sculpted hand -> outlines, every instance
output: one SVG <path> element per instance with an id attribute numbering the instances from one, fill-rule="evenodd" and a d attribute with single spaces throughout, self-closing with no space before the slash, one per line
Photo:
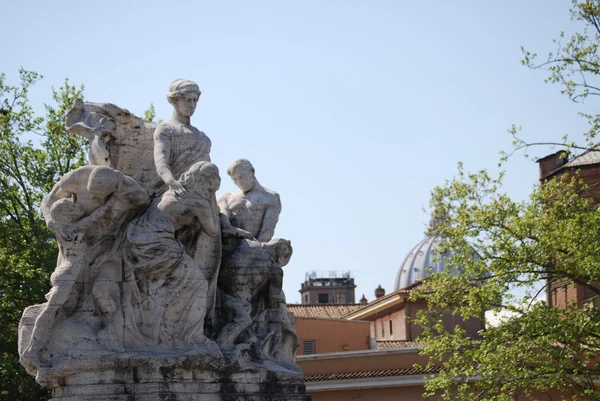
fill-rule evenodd
<path id="1" fill-rule="evenodd" d="M 245 230 L 237 228 L 234 234 L 236 236 L 243 238 L 250 239 L 254 239 L 254 236 L 249 232 Z"/>
<path id="2" fill-rule="evenodd" d="M 62 222 L 50 221 L 48 223 L 48 227 L 60 240 L 72 242 L 81 242 L 84 237 L 84 233 L 77 229 L 75 225 L 67 223 Z"/>
<path id="3" fill-rule="evenodd" d="M 180 182 L 176 181 L 173 181 L 168 184 L 169 188 L 173 191 L 174 194 L 176 199 L 185 199 L 187 196 L 187 192 L 185 188 Z"/>

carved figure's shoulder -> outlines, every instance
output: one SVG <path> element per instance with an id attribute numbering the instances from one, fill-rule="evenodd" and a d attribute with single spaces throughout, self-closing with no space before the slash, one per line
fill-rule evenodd
<path id="1" fill-rule="evenodd" d="M 162 122 L 157 125 L 157 126 L 154 132 L 154 135 L 155 139 L 159 136 L 163 136 L 167 133 L 171 133 L 173 130 L 173 125 L 168 122 Z"/>
<path id="2" fill-rule="evenodd" d="M 194 127 L 192 127 L 193 129 L 197 134 L 199 139 L 209 145 L 213 144 L 212 143 L 209 137 L 202 131 L 201 131 Z"/>
<path id="3" fill-rule="evenodd" d="M 62 187 L 66 189 L 72 186 L 78 186 L 82 184 L 87 185 L 87 181 L 92 171 L 96 166 L 90 165 L 86 165 L 71 171 L 67 173 L 59 180 L 58 184 Z"/>
<path id="4" fill-rule="evenodd" d="M 280 195 L 276 192 L 270 189 L 263 187 L 265 192 L 267 195 L 271 203 L 280 203 Z"/>
<path id="5" fill-rule="evenodd" d="M 221 205 L 226 205 L 230 202 L 228 202 L 232 194 L 233 193 L 227 193 L 220 195 L 217 200 L 218 204 Z"/>

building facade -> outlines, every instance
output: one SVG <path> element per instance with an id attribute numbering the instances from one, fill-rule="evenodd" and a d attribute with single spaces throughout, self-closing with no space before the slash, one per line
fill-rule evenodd
<path id="1" fill-rule="evenodd" d="M 327 274 L 319 274 L 315 271 L 306 274 L 306 278 L 299 291 L 301 295 L 301 300 L 302 304 L 353 304 L 355 301 L 355 290 L 356 286 L 350 272 L 339 273 L 335 272 L 330 272 Z"/>
<path id="2" fill-rule="evenodd" d="M 378 401 L 397 400 L 421 400 L 427 378 L 438 373 L 441 366 L 426 367 L 427 358 L 419 354 L 420 343 L 416 341 L 422 329 L 413 322 L 418 312 L 428 307 L 425 300 L 411 298 L 415 291 L 432 273 L 446 271 L 444 256 L 435 252 L 444 238 L 435 231 L 435 221 L 431 222 L 429 231 L 423 240 L 413 247 L 399 267 L 393 291 L 386 295 L 381 285 L 374 291 L 375 299 L 370 302 L 354 303 L 354 280 L 350 276 L 309 274 L 301 287 L 302 304 L 288 305 L 288 309 L 293 315 L 300 342 L 297 355 L 297 362 L 304 371 L 307 391 L 315 401 L 360 400 Z M 443 324 L 450 330 L 457 324 L 474 337 L 484 327 L 483 319 L 461 321 L 448 310 L 443 312 Z"/>

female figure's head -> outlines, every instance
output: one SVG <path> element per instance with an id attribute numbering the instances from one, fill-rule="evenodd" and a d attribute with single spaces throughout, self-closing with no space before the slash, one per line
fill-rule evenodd
<path id="1" fill-rule="evenodd" d="M 185 118 L 189 118 L 194 114 L 201 92 L 197 84 L 192 81 L 183 79 L 177 79 L 171 83 L 167 97 L 169 102 L 174 106 L 174 115 Z"/>
<path id="2" fill-rule="evenodd" d="M 219 189 L 221 181 L 218 168 L 214 163 L 204 161 L 200 161 L 192 165 L 186 172 L 182 174 L 180 181 L 186 189 L 196 191 L 203 197 L 207 199 Z"/>

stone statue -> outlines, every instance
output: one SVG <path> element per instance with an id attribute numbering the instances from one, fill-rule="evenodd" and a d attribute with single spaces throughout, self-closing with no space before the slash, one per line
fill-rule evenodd
<path id="1" fill-rule="evenodd" d="M 119 231 L 127 220 L 149 204 L 147 193 L 135 181 L 115 170 L 105 166 L 84 166 L 64 175 L 42 202 L 42 211 L 49 229 L 55 234 L 59 248 L 57 267 L 51 278 L 52 289 L 46 297 L 48 301 L 38 312 L 30 335 L 25 341 L 26 346 L 22 354 L 22 362 L 30 370 L 52 363 L 40 355 L 45 348 L 57 321 L 62 322 L 70 318 L 77 312 L 79 318 L 84 319 L 97 311 L 98 315 L 108 316 L 115 312 L 119 297 L 119 282 L 122 274 L 120 260 L 119 248 L 113 246 L 110 254 L 105 253 L 107 244 L 118 238 Z M 97 322 L 89 321 L 89 326 L 95 326 Z M 92 270 L 96 273 L 94 282 Z M 94 304 L 93 294 L 97 296 Z"/>
<path id="2" fill-rule="evenodd" d="M 270 359 L 271 353 L 263 351 L 262 346 L 268 342 L 273 333 L 266 335 L 259 339 L 252 329 L 252 325 L 257 325 L 263 322 L 275 322 L 275 326 L 283 322 L 281 303 L 283 272 L 282 267 L 288 263 L 292 253 L 291 243 L 283 239 L 276 239 L 267 243 L 230 237 L 228 243 L 220 272 L 219 287 L 222 293 L 222 309 L 226 312 L 223 317 L 226 323 L 218 334 L 217 341 L 221 348 L 231 352 L 235 360 L 239 360 L 239 351 L 250 349 L 250 356 L 256 361 Z M 277 353 L 279 344 L 277 342 L 272 348 L 272 352 Z M 273 331 L 281 331 L 282 327 L 276 327 Z"/>
<path id="3" fill-rule="evenodd" d="M 110 160 L 109 143 L 115 140 L 116 123 L 113 119 L 97 112 L 93 112 L 85 114 L 84 104 L 82 100 L 78 99 L 67 117 L 67 125 L 71 133 L 87 138 L 90 144 L 88 152 L 88 157 L 91 165 L 103 165 L 110 166 Z"/>
<path id="4" fill-rule="evenodd" d="M 123 313 L 124 321 L 117 321 L 101 334 L 102 340 L 107 347 L 119 349 L 173 349 L 206 343 L 204 332 L 204 320 L 208 285 L 201 268 L 189 255 L 177 237 L 181 230 L 192 227 L 214 237 L 219 233 L 217 216 L 212 213 L 210 199 L 219 187 L 220 181 L 217 167 L 209 162 L 198 162 L 182 175 L 179 182 L 186 191 L 186 199 L 179 199 L 175 190 L 170 189 L 154 200 L 144 214 L 131 221 L 127 229 L 124 253 L 125 264 Z"/>
<path id="5" fill-rule="evenodd" d="M 48 214 L 48 226 L 56 235 L 60 250 L 59 260 L 56 269 L 51 277 L 52 289 L 46 296 L 48 301 L 43 307 L 36 319 L 28 346 L 22 355 L 22 360 L 29 364 L 47 365 L 49 361 L 43 361 L 39 354 L 48 341 L 53 327 L 59 313 L 67 313 L 72 312 L 78 300 L 80 289 L 76 288 L 76 284 L 86 266 L 87 257 L 87 245 L 85 241 L 85 233 L 89 227 L 105 214 L 115 201 L 115 197 L 97 209 L 90 215 L 84 218 L 85 212 L 83 208 L 73 202 L 71 198 L 63 198 L 53 203 Z"/>
<path id="6" fill-rule="evenodd" d="M 221 196 L 218 201 L 221 211 L 220 218 L 224 240 L 223 256 L 218 285 L 221 293 L 221 304 L 222 316 L 225 320 L 218 335 L 217 340 L 222 349 L 228 353 L 231 359 L 239 362 L 243 360 L 240 353 L 246 351 L 251 361 L 262 363 L 269 361 L 277 364 L 283 369 L 297 369 L 294 360 L 298 340 L 286 309 L 282 288 L 283 272 L 282 267 L 288 263 L 292 254 L 291 242 L 283 239 L 272 239 L 281 209 L 281 202 L 278 193 L 261 186 L 255 176 L 255 169 L 247 159 L 238 159 L 229 166 L 228 173 L 240 191 Z"/>
<path id="7" fill-rule="evenodd" d="M 42 201 L 42 213 L 58 244 L 59 254 L 46 303 L 25 308 L 19 327 L 19 350 L 22 365 L 43 385 L 53 387 L 53 401 L 94 401 L 107 400 L 156 401 L 164 399 L 209 400 L 307 401 L 301 370 L 293 361 L 298 342 L 291 315 L 287 313 L 282 289 L 283 269 L 292 255 L 291 242 L 272 237 L 282 208 L 278 194 L 258 184 L 251 163 L 243 158 L 234 162 L 227 171 L 240 190 L 217 199 L 215 194 L 220 185 L 219 169 L 210 160 L 211 139 L 190 124 L 201 92 L 194 82 L 178 78 L 171 84 L 167 98 L 174 108 L 172 119 L 157 125 L 143 120 L 114 104 L 77 101 L 65 120 L 70 133 L 89 139 L 89 164 L 65 174 Z"/>
<path id="8" fill-rule="evenodd" d="M 187 195 L 187 190 L 179 181 L 181 175 L 197 162 L 202 161 L 210 162 L 211 141 L 205 134 L 191 125 L 191 118 L 194 113 L 201 93 L 197 84 L 191 81 L 183 79 L 176 79 L 170 86 L 167 98 L 173 107 L 173 114 L 171 119 L 158 125 L 153 135 L 154 141 L 154 161 L 158 178 L 153 184 L 153 191 L 159 195 L 169 188 L 177 199 L 184 199 Z M 187 252 L 201 267 L 208 284 L 206 304 L 208 309 L 207 316 L 208 327 L 212 326 L 213 314 L 213 309 L 216 297 L 216 285 L 220 263 L 221 249 L 220 235 L 209 236 L 202 232 L 198 235 L 194 232 L 181 232 L 178 239 L 186 245 Z M 214 194 L 208 199 L 213 214 L 218 217 L 219 209 Z"/>
<path id="9" fill-rule="evenodd" d="M 177 79 L 170 85 L 168 99 L 174 108 L 173 114 L 171 119 L 158 125 L 154 133 L 154 158 L 157 172 L 162 182 L 168 186 L 178 198 L 185 198 L 186 190 L 178 180 L 183 172 L 196 162 L 201 161 L 210 161 L 211 141 L 205 134 L 191 125 L 191 117 L 194 113 L 201 93 L 197 84 L 189 80 Z M 159 180 L 157 184 L 162 184 Z"/>
<path id="10" fill-rule="evenodd" d="M 227 173 L 238 187 L 239 191 L 222 195 L 218 200 L 221 213 L 221 223 L 224 233 L 239 234 L 248 238 L 253 238 L 260 242 L 267 242 L 272 239 L 281 209 L 280 197 L 277 193 L 261 186 L 255 176 L 255 169 L 247 159 L 238 159 L 229 166 Z"/>

